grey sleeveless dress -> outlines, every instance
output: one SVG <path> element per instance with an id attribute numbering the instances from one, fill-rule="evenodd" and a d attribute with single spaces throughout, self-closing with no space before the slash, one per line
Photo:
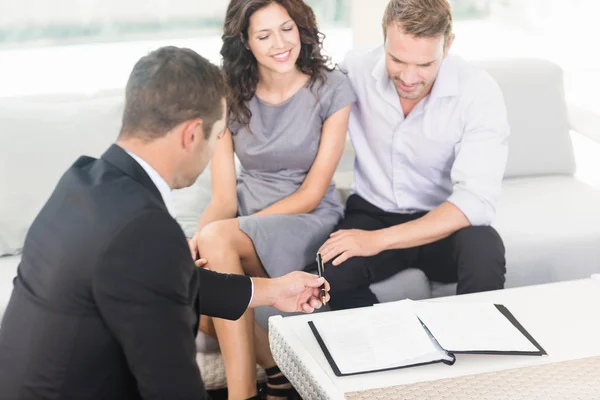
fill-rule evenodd
<path id="1" fill-rule="evenodd" d="M 257 216 L 253 214 L 294 193 L 301 186 L 315 159 L 320 142 L 323 123 L 331 115 L 355 101 L 355 95 L 346 76 L 339 71 L 327 72 L 325 84 L 316 83 L 312 89 L 307 85 L 282 104 L 274 106 L 266 103 L 255 96 L 250 100 L 249 105 L 252 115 L 248 128 L 231 120 L 230 127 L 233 135 L 234 149 L 241 164 L 237 182 L 238 212 L 240 227 L 252 240 L 259 258 L 270 277 L 277 277 L 302 268 L 315 260 L 316 251 L 325 241 L 343 215 L 343 209 L 333 183 L 329 187 L 326 194 L 316 209 L 306 214 Z"/>

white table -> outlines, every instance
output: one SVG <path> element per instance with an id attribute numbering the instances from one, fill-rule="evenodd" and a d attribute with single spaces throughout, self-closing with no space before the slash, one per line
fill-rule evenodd
<path id="1" fill-rule="evenodd" d="M 548 356 L 538 357 L 530 356 L 466 355 L 458 354 L 456 362 L 453 366 L 438 364 L 346 377 L 336 377 L 308 325 L 308 321 L 327 317 L 329 313 L 321 313 L 283 318 L 279 315 L 269 320 L 269 334 L 274 358 L 284 373 L 305 399 L 345 399 L 344 394 L 354 392 L 483 373 L 585 358 L 600 355 L 600 278 L 579 280 L 443 298 L 449 302 L 490 302 L 504 304 L 546 351 Z M 353 309 L 335 313 L 354 313 Z M 398 340 L 403 340 L 400 331 Z"/>

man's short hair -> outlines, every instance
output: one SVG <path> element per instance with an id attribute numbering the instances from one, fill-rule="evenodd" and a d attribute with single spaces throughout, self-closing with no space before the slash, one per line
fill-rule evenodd
<path id="1" fill-rule="evenodd" d="M 226 85 L 220 69 L 192 50 L 170 46 L 160 48 L 141 58 L 133 68 L 126 87 L 124 111 L 120 138 L 136 137 L 149 141 L 162 137 L 179 124 L 197 118 L 202 118 L 205 138 L 210 137 L 213 124 L 223 117 L 223 99 L 226 95 Z"/>
<path id="2" fill-rule="evenodd" d="M 443 35 L 447 42 L 452 34 L 452 13 L 451 6 L 448 0 L 390 0 L 386 8 L 383 18 L 382 24 L 384 37 L 386 37 L 388 27 L 392 24 L 396 24 L 404 33 L 418 37 L 431 38 Z"/>

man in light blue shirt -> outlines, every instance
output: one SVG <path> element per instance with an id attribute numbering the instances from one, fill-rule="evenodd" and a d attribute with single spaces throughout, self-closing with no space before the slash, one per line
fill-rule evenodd
<path id="1" fill-rule="evenodd" d="M 367 53 L 350 52 L 341 67 L 347 72 L 358 98 L 350 116 L 349 131 L 356 153 L 355 180 L 344 218 L 320 251 L 326 264 L 325 274 L 332 287 L 331 306 L 336 309 L 371 305 L 378 301 L 368 285 L 389 278 L 405 268 L 421 268 L 432 281 L 458 282 L 457 292 L 461 294 L 504 288 L 505 254 L 502 239 L 491 226 L 506 164 L 509 129 L 503 95 L 498 85 L 487 73 L 448 53 L 453 41 L 451 8 L 447 0 L 390 0 L 383 19 L 384 45 Z"/>

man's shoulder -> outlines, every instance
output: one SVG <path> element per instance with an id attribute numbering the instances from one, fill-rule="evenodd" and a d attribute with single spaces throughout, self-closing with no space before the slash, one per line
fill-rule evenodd
<path id="1" fill-rule="evenodd" d="M 96 159 L 91 157 L 83 156 L 78 159 L 65 174 L 65 179 L 69 180 L 71 186 L 91 195 L 93 200 L 111 205 L 118 209 L 128 205 L 136 206 L 140 207 L 150 202 L 153 198 L 151 192 L 138 182 L 121 170 L 102 158 Z M 118 198 L 119 202 L 108 201 L 114 197 Z"/>
<path id="2" fill-rule="evenodd" d="M 366 73 L 371 74 L 374 68 L 383 56 L 383 46 L 378 46 L 374 47 L 371 46 L 354 49 L 347 53 L 340 67 L 342 71 L 346 72 L 351 76 L 357 76 Z"/>
<path id="3" fill-rule="evenodd" d="M 113 234 L 118 227 L 136 219 L 139 215 L 144 215 L 150 212 L 156 212 L 170 217 L 167 211 L 160 204 L 160 200 L 141 184 L 128 175 L 103 159 L 97 159 L 89 157 L 80 157 L 66 172 L 56 189 L 58 197 L 75 198 L 81 202 L 80 206 L 88 210 L 86 217 L 104 227 Z"/>

